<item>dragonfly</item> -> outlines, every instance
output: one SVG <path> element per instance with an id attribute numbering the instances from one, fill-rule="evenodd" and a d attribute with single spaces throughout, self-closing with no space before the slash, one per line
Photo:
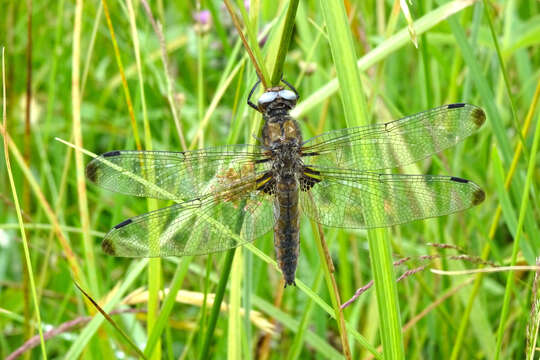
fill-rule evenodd
<path id="1" fill-rule="evenodd" d="M 276 259 L 287 285 L 294 285 L 300 246 L 300 214 L 304 215 L 318 223 L 329 227 L 367 229 L 397 225 L 416 220 L 446 215 L 465 210 L 481 203 L 485 197 L 483 190 L 472 181 L 453 176 L 398 174 L 387 170 L 415 162 L 455 145 L 479 129 L 487 118 L 480 107 L 464 103 L 449 104 L 389 122 L 335 130 L 304 140 L 299 124 L 290 114 L 299 99 L 298 91 L 283 79 L 283 85 L 266 88 L 255 104 L 250 100 L 259 82 L 252 88 L 247 101 L 249 106 L 262 114 L 264 122 L 258 144 L 226 145 L 184 152 L 161 151 L 110 151 L 95 158 L 86 166 L 87 179 L 105 189 L 127 195 L 175 201 L 173 205 L 125 220 L 108 232 L 102 241 L 102 249 L 107 254 L 124 257 L 159 257 L 200 255 L 223 251 L 243 245 L 273 230 Z"/>

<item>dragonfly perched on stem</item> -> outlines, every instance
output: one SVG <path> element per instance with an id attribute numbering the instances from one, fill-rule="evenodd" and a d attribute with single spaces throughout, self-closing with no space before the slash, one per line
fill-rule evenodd
<path id="1" fill-rule="evenodd" d="M 88 179 L 106 189 L 123 194 L 176 201 L 174 205 L 125 220 L 113 228 L 104 238 L 102 248 L 107 254 L 129 257 L 157 257 L 199 255 L 227 250 L 249 242 L 273 229 L 277 261 L 284 275 L 286 286 L 294 283 L 299 251 L 300 212 L 322 225 L 344 228 L 366 228 L 385 227 L 461 211 L 482 203 L 485 193 L 472 181 L 452 176 L 388 174 L 381 171 L 415 162 L 457 144 L 485 123 L 485 112 L 477 106 L 461 103 L 446 105 L 386 123 L 330 131 L 304 141 L 299 125 L 289 114 L 299 98 L 298 91 L 284 80 L 285 85 L 266 89 L 255 104 L 250 100 L 258 84 L 251 89 L 247 103 L 262 114 L 264 121 L 260 145 L 228 145 L 183 152 L 157 151 L 111 151 L 92 160 L 85 169 Z"/>

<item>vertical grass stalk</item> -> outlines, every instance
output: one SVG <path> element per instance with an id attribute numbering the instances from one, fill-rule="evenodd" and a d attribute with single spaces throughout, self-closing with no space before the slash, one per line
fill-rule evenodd
<path id="1" fill-rule="evenodd" d="M 41 317 L 39 309 L 39 303 L 37 297 L 37 293 L 34 279 L 32 266 L 28 243 L 21 211 L 10 162 L 9 154 L 7 128 L 6 101 L 6 89 L 5 66 L 4 54 L 6 49 L 2 46 L 2 111 L 3 127 L 2 132 L 4 147 L 4 153 L 7 171 L 12 192 L 13 199 L 22 240 L 26 269 L 28 276 L 30 288 L 35 309 L 41 348 L 43 358 L 47 360 L 47 356 L 42 328 Z"/>
<path id="2" fill-rule="evenodd" d="M 27 0 L 27 18 L 26 71 L 26 93 L 25 116 L 24 150 L 24 154 L 27 165 L 30 167 L 31 155 L 31 118 L 32 96 L 32 75 L 33 71 L 32 62 L 32 23 L 33 1 Z M 30 337 L 33 330 L 30 321 L 30 303 L 28 291 L 29 285 L 29 274 L 23 269 L 22 279 L 23 281 L 22 287 L 23 295 L 23 310 L 25 319 L 24 330 L 24 334 L 26 338 Z M 27 212 L 31 211 L 30 193 L 28 190 L 28 181 L 23 181 L 23 207 Z M 28 269 L 23 251 L 21 257 L 24 269 Z"/>
<path id="3" fill-rule="evenodd" d="M 319 224 L 312 223 L 314 228 L 313 231 L 319 237 L 316 242 L 319 256 L 323 265 L 323 270 L 325 278 L 330 296 L 336 319 L 341 342 L 343 354 L 347 360 L 352 359 L 348 339 L 345 321 L 341 307 L 341 301 L 337 284 L 334 275 L 335 269 L 332 262 L 321 225 Z"/>
<path id="4" fill-rule="evenodd" d="M 145 150 L 152 151 L 152 138 L 146 105 L 146 101 L 144 87 L 144 80 L 143 76 L 139 42 L 134 8 L 131 0 L 126 0 L 132 40 L 136 63 L 137 75 L 139 82 L 139 88 L 141 100 L 144 135 Z M 153 335 L 159 312 L 159 293 L 161 286 L 161 258 L 153 258 L 149 259 L 148 278 L 148 287 L 149 293 L 148 302 L 147 325 L 147 337 Z M 161 359 L 161 344 L 159 338 L 151 358 L 158 360 Z M 147 199 L 148 211 L 153 211 L 157 209 L 157 201 L 154 199 Z M 155 248 L 159 246 L 159 237 L 149 237 L 150 247 Z M 156 175 L 149 171 L 147 175 L 149 179 L 153 179 Z"/>
<path id="5" fill-rule="evenodd" d="M 537 153 L 540 140 L 540 114 L 538 118 L 528 166 L 526 180 L 522 195 L 519 217 L 512 252 L 510 266 L 514 266 L 516 262 L 518 252 L 520 248 L 520 241 L 523 230 L 523 226 L 530 196 L 531 194 L 529 193 L 532 182 L 533 175 L 535 171 Z M 503 305 L 501 313 L 499 327 L 497 333 L 497 341 L 495 359 L 499 359 L 506 322 L 509 309 L 510 299 L 513 291 L 514 279 L 514 271 L 509 271 L 507 276 L 505 294 L 504 293 Z"/>
<path id="6" fill-rule="evenodd" d="M 451 359 L 457 359 L 459 354 L 465 333 L 468 327 L 469 319 L 473 304 L 480 289 L 484 277 L 484 273 L 479 273 L 476 278 L 470 294 L 466 308 L 462 315 L 452 353 Z M 488 235 L 488 241 L 482 250 L 481 259 L 486 260 L 491 250 L 491 241 L 493 240 L 497 230 L 502 210 L 501 204 L 499 204 L 492 219 Z M 525 120 L 521 133 L 524 138 L 529 129 L 540 98 L 540 81 L 539 81 Z M 522 149 L 522 142 L 519 142 L 514 153 L 510 169 L 506 175 L 504 186 L 505 192 L 509 189 L 511 182 L 519 161 Z"/>
<path id="7" fill-rule="evenodd" d="M 328 32 L 328 37 L 337 73 L 347 127 L 364 125 L 369 118 L 361 82 L 356 61 L 356 52 L 353 44 L 351 31 L 348 25 L 348 20 L 343 3 L 337 0 L 330 1 L 320 0 Z M 388 359 L 404 359 L 404 353 L 399 306 L 397 295 L 397 291 L 390 249 L 390 243 L 385 229 L 368 230 L 368 238 L 370 251 L 371 263 L 374 279 L 380 319 L 380 333 L 383 347 L 384 357 Z M 367 213 L 371 209 L 366 209 Z"/>
<path id="8" fill-rule="evenodd" d="M 92 237 L 90 235 L 90 224 L 86 191 L 86 183 L 83 156 L 80 152 L 75 152 L 76 172 L 76 180 L 80 217 L 82 230 L 82 236 L 85 255 L 85 259 L 89 282 L 89 287 L 92 293 L 99 294 L 97 275 Z M 72 72 L 72 86 L 71 93 L 73 130 L 74 142 L 77 146 L 82 147 L 82 134 L 81 113 L 80 78 L 80 54 L 83 1 L 79 0 L 76 3 L 74 28 L 73 33 Z"/>
<path id="9" fill-rule="evenodd" d="M 182 124 L 179 118 L 179 110 L 177 109 L 173 86 L 173 78 L 169 67 L 169 63 L 167 53 L 167 48 L 162 29 L 155 20 L 149 5 L 146 0 L 141 0 L 144 9 L 158 38 L 161 52 L 161 58 L 164 69 L 165 78 L 167 87 L 167 97 L 171 112 L 180 142 L 183 151 L 187 151 L 187 145 L 184 136 L 184 132 Z"/>
<path id="10" fill-rule="evenodd" d="M 236 247 L 227 251 L 218 285 L 207 328 L 205 330 L 202 350 L 198 358 L 200 360 L 205 360 L 210 358 L 210 347 L 214 338 L 214 332 L 220 312 L 221 304 L 223 300 L 235 253 Z"/>
<path id="11" fill-rule="evenodd" d="M 138 150 L 142 150 L 137 124 L 134 113 L 132 103 L 131 97 L 124 70 L 124 68 L 120 53 L 116 39 L 108 7 L 106 0 L 102 0 L 103 8 L 109 30 L 117 64 L 122 81 L 123 88 L 129 113 L 136 146 Z"/>

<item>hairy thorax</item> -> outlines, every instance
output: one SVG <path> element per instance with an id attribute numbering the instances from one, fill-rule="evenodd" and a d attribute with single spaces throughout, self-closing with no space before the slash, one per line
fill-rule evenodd
<path id="1" fill-rule="evenodd" d="M 267 119 L 263 128 L 263 140 L 264 144 L 270 152 L 273 163 L 272 169 L 277 181 L 283 178 L 291 178 L 296 177 L 302 173 L 303 169 L 303 164 L 301 160 L 300 153 L 302 142 L 302 136 L 297 122 L 289 116 L 281 116 L 277 119 Z"/>

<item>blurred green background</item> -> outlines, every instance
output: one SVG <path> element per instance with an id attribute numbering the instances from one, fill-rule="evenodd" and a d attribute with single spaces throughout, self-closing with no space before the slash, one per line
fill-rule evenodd
<path id="1" fill-rule="evenodd" d="M 152 1 L 149 8 L 163 35 L 169 69 L 165 71 L 159 37 L 143 4 L 138 0 L 78 1 L 1 1 L 0 46 L 5 47 L 6 104 L 12 174 L 25 225 L 26 241 L 22 238 L 3 148 L 0 184 L 0 358 L 19 350 L 27 358 L 43 357 L 38 338 L 31 350 L 22 345 L 39 331 L 33 294 L 37 299 L 48 358 L 137 358 L 129 343 L 99 315 L 89 322 L 95 311 L 73 284 L 75 280 L 109 312 L 140 350 L 144 350 L 150 336 L 159 340 L 153 358 L 200 359 L 206 339 L 211 338 L 210 357 L 218 359 L 343 358 L 343 345 L 317 248 L 316 227 L 302 218 L 300 260 L 297 275 L 300 286 L 282 290 L 281 275 L 268 260 L 274 258 L 272 233 L 254 241 L 255 248 L 237 250 L 214 334 L 207 331 L 212 303 L 202 304 L 216 292 L 226 255 L 220 254 L 184 259 L 165 259 L 160 262 L 114 258 L 104 254 L 99 246 L 104 233 L 122 220 L 169 204 L 110 193 L 84 181 L 84 165 L 91 159 L 56 139 L 74 143 L 95 154 L 117 149 L 181 150 L 252 141 L 261 124 L 261 116 L 246 105 L 247 93 L 258 78 L 222 1 Z M 344 1 L 355 56 L 359 61 L 366 116 L 362 123 L 384 122 L 444 104 L 466 101 L 484 108 L 488 118 L 481 130 L 454 148 L 398 171 L 459 176 L 476 182 L 487 192 L 485 203 L 466 212 L 390 228 L 387 235 L 396 260 L 410 256 L 412 260 L 395 268 L 396 277 L 425 264 L 425 269 L 396 283 L 400 313 L 394 325 L 403 327 L 400 356 L 409 359 L 452 358 L 456 359 L 533 358 L 539 321 L 535 271 L 445 276 L 433 274 L 428 269 L 462 270 L 483 267 L 482 257 L 494 266 L 534 265 L 540 248 L 538 192 L 540 173 L 532 152 L 534 132 L 538 124 L 540 13 L 539 1 L 438 1 L 404 2 L 409 11 L 400 9 L 398 0 Z M 346 127 L 347 100 L 337 88 L 337 76 L 345 74 L 331 51 L 332 27 L 324 24 L 336 2 L 301 1 L 298 6 L 290 46 L 285 58 L 284 77 L 299 89 L 300 101 L 295 113 L 306 139 L 324 131 Z M 365 231 L 323 228 L 336 269 L 335 276 L 342 303 L 373 278 Z M 372 287 L 342 312 L 352 358 L 383 358 L 380 346 L 386 331 L 379 320 L 377 295 Z M 232 4 L 251 41 L 257 35 L 268 70 L 275 64 L 289 1 L 250 1 Z M 161 325 L 156 325 L 155 302 L 159 291 L 173 285 L 181 289 Z M 23 241 L 28 242 L 32 275 L 28 276 Z M 444 249 L 429 244 L 452 244 L 462 250 Z"/>

